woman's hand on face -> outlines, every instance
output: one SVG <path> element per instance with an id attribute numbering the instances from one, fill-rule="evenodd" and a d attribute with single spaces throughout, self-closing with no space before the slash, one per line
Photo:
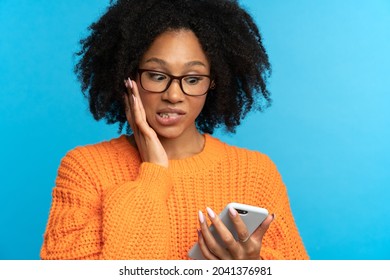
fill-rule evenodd
<path id="1" fill-rule="evenodd" d="M 168 167 L 168 157 L 165 150 L 160 141 L 156 133 L 149 125 L 147 121 L 145 111 L 138 91 L 137 84 L 133 81 L 129 79 L 124 81 L 127 89 L 127 94 L 125 94 L 126 114 L 127 119 L 133 132 L 135 141 L 142 160 L 144 162 L 151 162 L 160 165 L 164 167 Z"/>
<path id="2" fill-rule="evenodd" d="M 198 241 L 200 248 L 205 259 L 218 260 L 218 259 L 225 260 L 233 259 L 240 260 L 260 259 L 260 252 L 263 238 L 270 225 L 274 219 L 274 215 L 268 215 L 261 225 L 250 235 L 249 234 L 246 226 L 235 209 L 231 208 L 229 212 L 230 217 L 238 234 L 238 240 L 235 240 L 233 236 L 220 219 L 210 208 L 207 208 L 208 215 L 216 230 L 227 248 L 221 246 L 215 239 L 209 229 L 202 211 L 199 211 L 199 218 L 201 230 L 200 229 Z"/>

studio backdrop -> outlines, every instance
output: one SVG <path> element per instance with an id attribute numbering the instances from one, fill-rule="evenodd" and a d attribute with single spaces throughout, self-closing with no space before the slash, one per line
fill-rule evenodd
<path id="1" fill-rule="evenodd" d="M 259 25 L 272 65 L 272 74 L 268 81 L 273 100 L 272 106 L 263 112 L 250 113 L 235 134 L 228 134 L 221 130 L 215 134 L 229 143 L 261 152 L 270 156 L 277 165 L 287 187 L 294 216 L 311 259 L 390 259 L 390 109 L 390 0 L 358 1 L 266 0 L 241 0 Z M 51 195 L 61 157 L 76 146 L 95 143 L 117 137 L 118 126 L 93 121 L 73 71 L 76 60 L 73 55 L 79 48 L 78 41 L 87 34 L 87 27 L 105 11 L 109 1 L 43 0 L 0 0 L 0 228 L 0 259 L 38 259 L 51 203 Z"/>

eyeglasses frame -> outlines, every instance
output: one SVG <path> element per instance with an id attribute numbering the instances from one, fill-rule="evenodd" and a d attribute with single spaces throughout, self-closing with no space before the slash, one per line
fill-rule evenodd
<path id="1" fill-rule="evenodd" d="M 214 89 L 214 81 L 212 80 L 210 75 L 198 74 L 190 74 L 179 76 L 172 75 L 164 72 L 152 70 L 150 69 L 138 69 L 137 71 L 139 75 L 141 87 L 146 91 L 153 93 L 162 93 L 168 89 L 171 85 L 173 80 L 178 80 L 181 89 L 184 94 L 190 96 L 202 96 L 206 94 L 207 94 L 210 89 Z M 160 73 L 165 75 L 169 77 L 170 79 L 168 83 L 167 84 L 165 89 L 161 91 L 152 91 L 145 89 L 143 85 L 142 86 L 142 81 L 141 77 L 143 72 L 149 72 L 147 71 L 151 72 Z M 210 83 L 205 93 L 198 95 L 192 95 L 185 92 L 182 83 L 183 79 L 187 77 L 191 77 L 194 76 L 206 77 L 210 79 Z"/>

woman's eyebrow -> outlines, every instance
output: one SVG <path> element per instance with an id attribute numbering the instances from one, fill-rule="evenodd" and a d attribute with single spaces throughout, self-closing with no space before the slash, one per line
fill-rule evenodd
<path id="1" fill-rule="evenodd" d="M 144 62 L 146 63 L 151 62 L 155 62 L 159 64 L 164 66 L 168 64 L 163 60 L 155 57 L 153 57 L 148 59 Z"/>
<path id="2" fill-rule="evenodd" d="M 191 61 L 184 64 L 187 66 L 201 66 L 206 67 L 206 66 L 203 62 L 199 61 Z"/>
<path id="3" fill-rule="evenodd" d="M 162 66 L 167 66 L 168 63 L 164 60 L 160 59 L 156 57 L 152 57 L 152 58 L 147 59 L 144 63 L 154 62 L 160 64 Z M 201 62 L 203 61 L 196 60 L 195 61 L 191 61 L 186 63 L 185 64 L 186 67 L 195 66 L 201 66 L 206 67 L 205 63 Z"/>

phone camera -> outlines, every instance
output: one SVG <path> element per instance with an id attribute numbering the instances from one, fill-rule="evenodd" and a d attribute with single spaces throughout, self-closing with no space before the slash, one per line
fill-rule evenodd
<path id="1" fill-rule="evenodd" d="M 241 215 L 246 215 L 248 212 L 249 211 L 238 209 L 235 210 Z"/>

